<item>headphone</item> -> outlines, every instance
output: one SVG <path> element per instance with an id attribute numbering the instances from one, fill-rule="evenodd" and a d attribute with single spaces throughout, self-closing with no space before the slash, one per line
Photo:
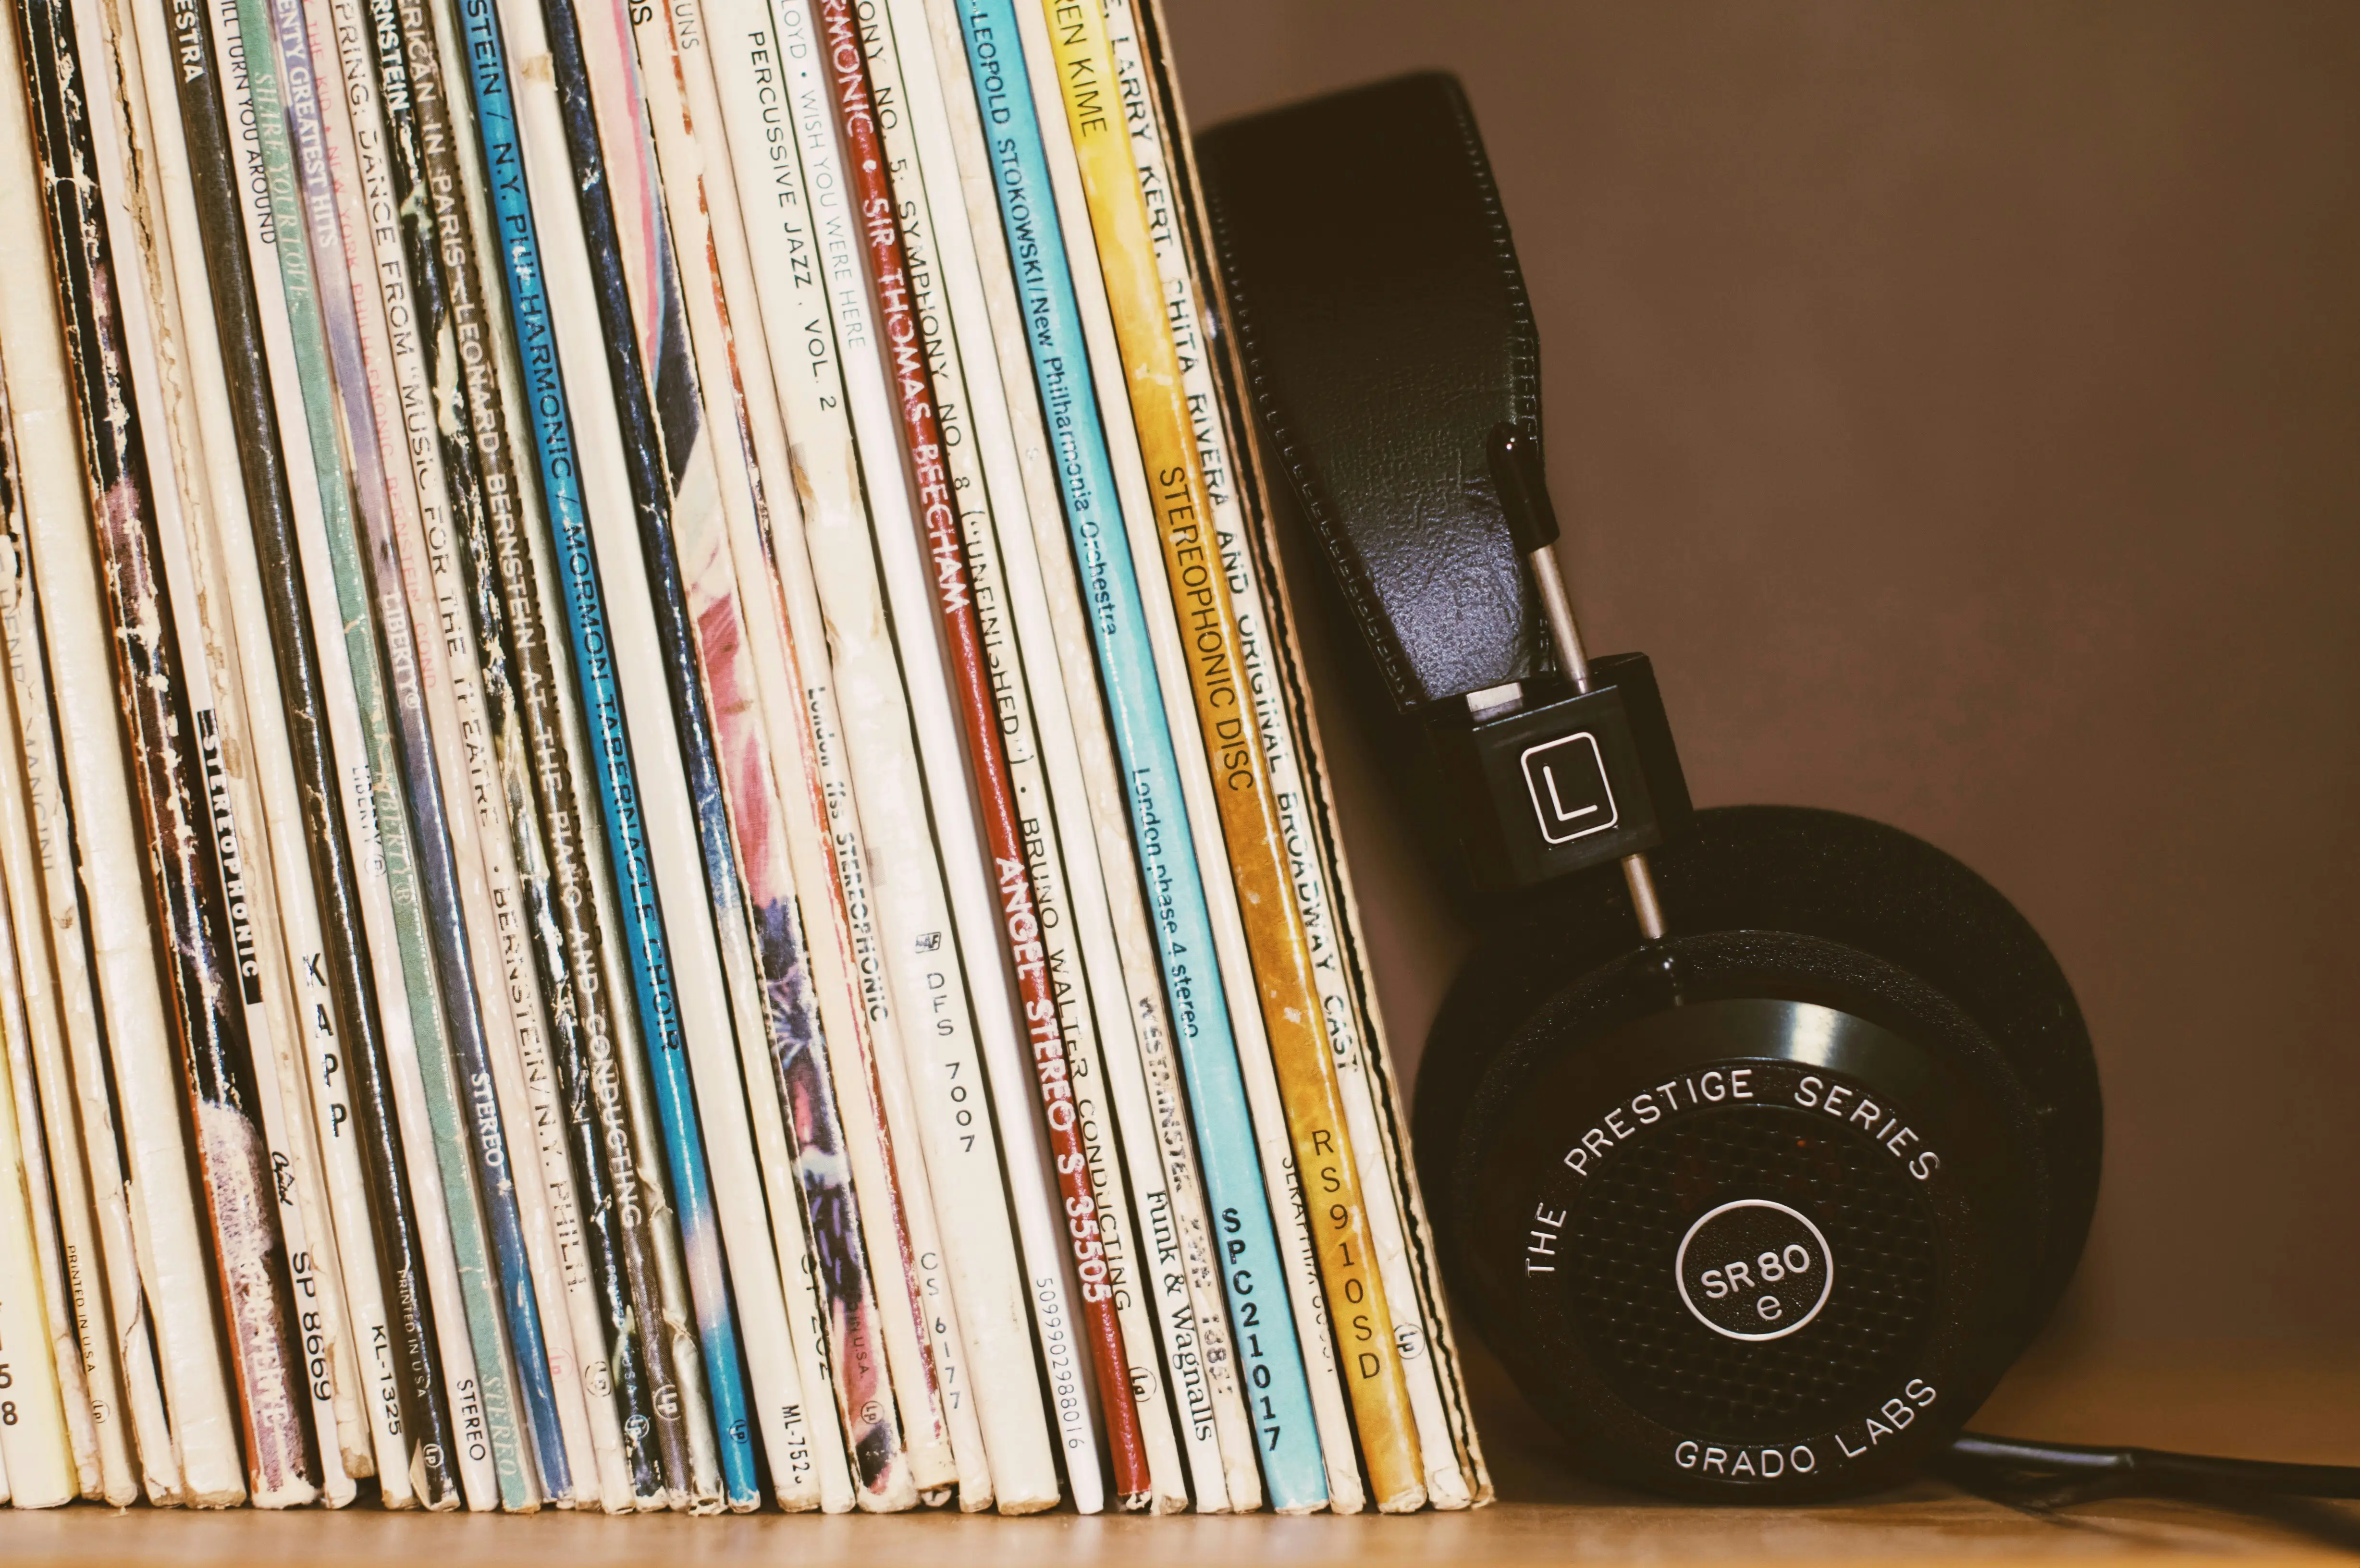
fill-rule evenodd
<path id="1" fill-rule="evenodd" d="M 1361 635 L 1357 673 L 1419 817 L 1459 885 L 1490 912 L 1487 934 L 1433 1025 L 1412 1116 L 1415 1158 L 1453 1300 L 1588 1470 L 1649 1489 L 1695 1498 L 1804 1501 L 1885 1488 L 1932 1465 L 1984 1488 L 2237 1490 L 2355 1496 L 2355 1472 L 1973 1438 L 1961 1430 L 2049 1315 L 2081 1255 L 2098 1188 L 2103 1125 L 2092 1047 L 2069 983 L 2039 935 L 2001 893 L 1949 855 L 1897 829 L 1834 811 L 1770 805 L 1694 810 L 1648 659 L 1587 654 L 1552 547 L 1558 532 L 1541 463 L 1537 336 L 1507 226 L 1466 98 L 1451 77 L 1426 73 L 1218 126 L 1197 143 L 1240 381 L 1262 428 L 1273 501 L 1317 541 L 1324 593 Z"/>

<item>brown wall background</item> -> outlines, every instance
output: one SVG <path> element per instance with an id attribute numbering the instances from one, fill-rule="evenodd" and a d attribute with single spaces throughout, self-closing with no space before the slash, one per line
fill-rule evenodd
<path id="1" fill-rule="evenodd" d="M 1399 0 L 1166 0 L 1196 123 L 1422 66 L 1447 66 L 1466 81 L 1494 162 L 1543 328 L 1546 422 L 1568 566 L 1591 646 L 1654 654 L 1699 802 L 1808 801 L 1890 820 L 1966 859 L 2018 902 L 2055 947 L 2092 1023 L 2109 1100 L 2106 1189 L 2060 1338 L 2352 1335 L 2360 1331 L 2360 5 L 2328 4 L 1999 3 L 1413 4 Z M 1421 892 L 1368 760 L 1333 713 L 1328 730 L 1396 1049 L 1413 1058 L 1466 938 Z"/>

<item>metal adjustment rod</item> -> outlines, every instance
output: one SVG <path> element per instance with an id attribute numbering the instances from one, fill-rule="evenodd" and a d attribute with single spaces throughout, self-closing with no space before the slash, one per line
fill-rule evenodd
<path id="1" fill-rule="evenodd" d="M 1511 533 L 1533 576 L 1557 658 L 1578 693 L 1589 693 L 1592 685 L 1590 670 L 1554 546 L 1560 533 L 1535 437 L 1505 422 L 1493 428 L 1488 441 L 1490 465 Z M 1623 856 L 1621 861 L 1639 926 L 1648 942 L 1661 941 L 1667 931 L 1650 867 L 1644 852 Z"/>

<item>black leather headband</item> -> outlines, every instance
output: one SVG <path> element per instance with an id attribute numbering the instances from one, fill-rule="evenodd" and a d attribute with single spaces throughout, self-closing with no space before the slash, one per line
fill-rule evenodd
<path id="1" fill-rule="evenodd" d="M 1502 513 L 1485 453 L 1489 432 L 1503 420 L 1539 430 L 1538 339 L 1509 231 L 1465 95 L 1452 76 L 1424 72 L 1226 124 L 1197 139 L 1206 195 L 1251 400 L 1272 440 L 1274 459 L 1315 529 L 1393 700 L 1404 712 L 1534 675 L 1553 667 L 1534 593 Z"/>

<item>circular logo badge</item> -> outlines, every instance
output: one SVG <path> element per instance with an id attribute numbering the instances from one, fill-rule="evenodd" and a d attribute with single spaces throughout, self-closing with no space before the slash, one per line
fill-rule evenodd
<path id="1" fill-rule="evenodd" d="M 1720 1204 L 1693 1222 L 1683 1238 L 1675 1259 L 1676 1280 L 1682 1301 L 1699 1322 L 1719 1334 L 1737 1340 L 1771 1340 L 1794 1333 L 1812 1321 L 1830 1299 L 1834 1262 L 1826 1238 L 1816 1225 L 1793 1208 L 1770 1200 L 1744 1199 Z"/>

